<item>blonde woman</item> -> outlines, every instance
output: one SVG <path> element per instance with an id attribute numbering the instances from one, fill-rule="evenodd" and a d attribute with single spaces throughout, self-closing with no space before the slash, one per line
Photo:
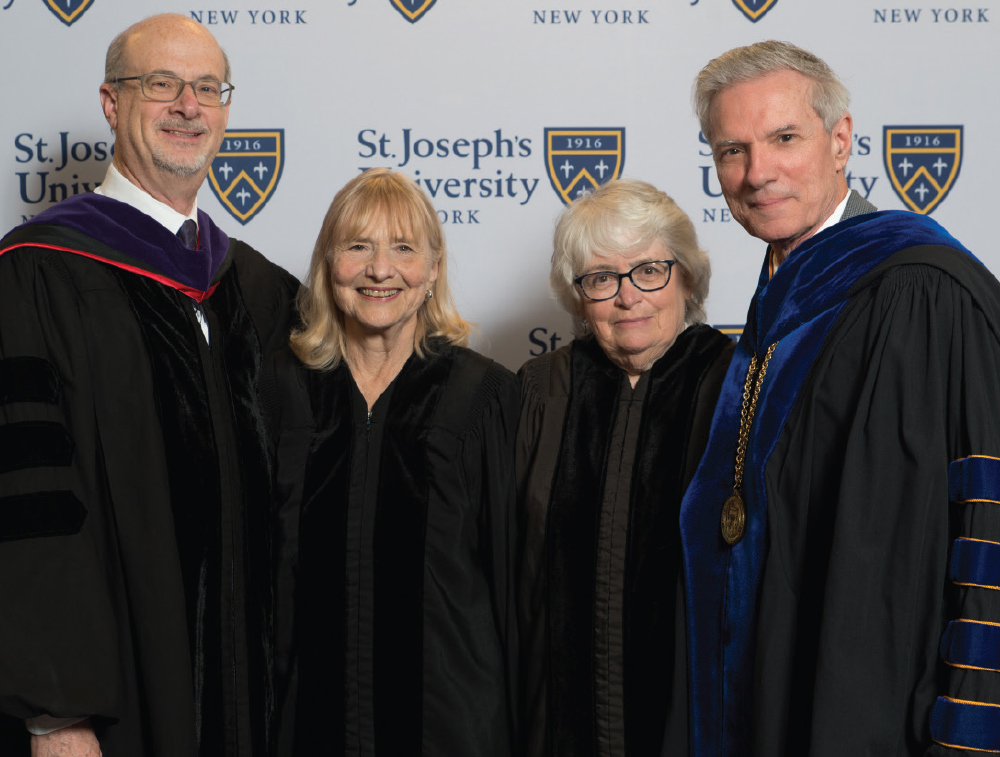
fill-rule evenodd
<path id="1" fill-rule="evenodd" d="M 448 287 L 444 235 L 432 204 L 412 180 L 384 169 L 374 169 L 357 176 L 336 195 L 323 223 L 300 302 L 301 328 L 291 335 L 291 352 L 277 360 L 280 401 L 277 464 L 286 561 L 297 551 L 294 642 L 298 673 L 294 693 L 294 752 L 312 755 L 510 755 L 512 746 L 509 670 L 513 664 L 510 558 L 513 481 L 512 446 L 518 411 L 516 381 L 508 370 L 466 348 L 469 326 L 456 312 Z M 279 606 L 287 607 L 290 581 L 279 583 Z"/>

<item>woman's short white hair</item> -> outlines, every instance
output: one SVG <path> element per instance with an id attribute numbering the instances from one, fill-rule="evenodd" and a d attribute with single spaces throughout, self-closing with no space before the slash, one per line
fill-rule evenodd
<path id="1" fill-rule="evenodd" d="M 706 319 L 704 304 L 708 294 L 711 269 L 708 254 L 699 247 L 695 228 L 690 219 L 668 195 L 643 181 L 622 179 L 605 182 L 593 193 L 574 200 L 563 212 L 556 226 L 550 276 L 551 289 L 564 308 L 573 316 L 575 333 L 583 333 L 583 295 L 573 280 L 584 272 L 594 256 L 637 253 L 659 240 L 677 261 L 674 272 L 691 292 L 686 308 L 685 323 L 701 323 Z"/>

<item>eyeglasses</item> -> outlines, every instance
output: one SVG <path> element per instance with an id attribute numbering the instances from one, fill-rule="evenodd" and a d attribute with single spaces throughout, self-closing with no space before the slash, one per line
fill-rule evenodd
<path id="1" fill-rule="evenodd" d="M 118 83 L 134 80 L 139 81 L 143 95 L 148 99 L 159 102 L 173 102 L 181 96 L 185 86 L 190 85 L 199 103 L 209 107 L 223 107 L 229 103 L 234 87 L 228 82 L 222 82 L 209 78 L 192 81 L 187 81 L 173 75 L 154 73 L 150 73 L 139 76 L 125 77 L 112 80 L 108 83 Z"/>
<path id="2" fill-rule="evenodd" d="M 574 280 L 588 299 L 598 301 L 611 299 L 618 294 L 623 279 L 628 278 L 637 289 L 646 292 L 655 291 L 666 287 L 670 280 L 672 268 L 677 260 L 660 260 L 642 263 L 624 273 L 609 271 L 598 271 L 582 275 Z"/>

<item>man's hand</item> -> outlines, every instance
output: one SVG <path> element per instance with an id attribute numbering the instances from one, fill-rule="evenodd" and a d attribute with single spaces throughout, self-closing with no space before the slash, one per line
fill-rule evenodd
<path id="1" fill-rule="evenodd" d="M 78 723 L 41 736 L 31 735 L 31 757 L 101 757 L 102 752 L 95 734 L 88 721 L 84 720 Z"/>

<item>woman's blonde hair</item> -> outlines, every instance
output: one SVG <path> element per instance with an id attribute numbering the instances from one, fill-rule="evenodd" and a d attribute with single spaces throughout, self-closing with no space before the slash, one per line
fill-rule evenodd
<path id="1" fill-rule="evenodd" d="M 290 342 L 293 351 L 306 366 L 318 370 L 331 370 L 344 358 L 346 344 L 343 313 L 336 304 L 332 292 L 332 264 L 337 246 L 348 240 L 358 237 L 374 225 L 387 226 L 392 236 L 425 241 L 438 265 L 437 279 L 430 287 L 432 298 L 423 302 L 417 314 L 417 326 L 414 338 L 414 350 L 421 358 L 428 350 L 428 339 L 439 336 L 451 345 L 466 346 L 472 326 L 457 313 L 447 280 L 447 258 L 443 230 L 435 209 L 421 189 L 412 179 L 384 168 L 375 168 L 364 172 L 347 183 L 335 196 L 327 212 L 315 245 L 305 287 L 300 291 L 297 302 L 302 326 L 292 331 Z"/>

